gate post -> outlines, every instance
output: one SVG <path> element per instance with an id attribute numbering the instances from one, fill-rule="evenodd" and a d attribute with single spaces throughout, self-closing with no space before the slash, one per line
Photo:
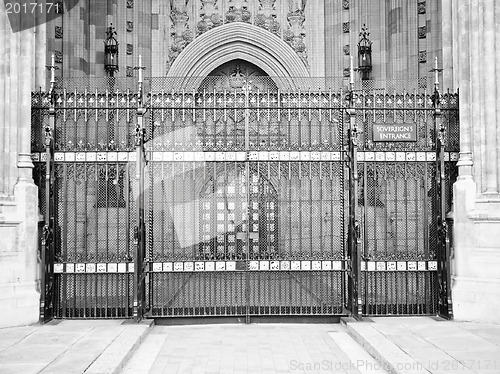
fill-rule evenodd
<path id="1" fill-rule="evenodd" d="M 134 242 L 135 246 L 134 267 L 134 291 L 133 316 L 135 321 L 139 322 L 143 319 L 145 303 L 145 273 L 144 269 L 145 263 L 145 243 L 146 237 L 145 226 L 144 203 L 144 175 L 145 157 L 144 146 L 145 130 L 143 122 L 143 117 L 147 109 L 143 106 L 143 89 L 142 70 L 146 69 L 142 65 L 142 59 L 139 55 L 139 66 L 135 69 L 139 69 L 139 73 L 138 86 L 139 84 L 138 97 L 137 120 L 135 139 L 136 153 L 136 177 L 139 189 L 137 204 L 137 225 L 134 229 Z"/>
<path id="2" fill-rule="evenodd" d="M 46 68 L 51 71 L 50 89 L 48 94 L 50 99 L 49 116 L 49 121 L 44 128 L 45 136 L 45 145 L 46 165 L 45 174 L 45 206 L 44 223 L 41 241 L 41 274 L 39 320 L 41 324 L 49 321 L 53 318 L 54 312 L 54 302 L 53 298 L 54 292 L 54 260 L 55 256 L 54 235 L 53 200 L 52 181 L 53 181 L 52 158 L 53 141 L 55 125 L 55 104 L 56 104 L 54 87 L 55 81 L 55 70 L 58 69 L 55 65 L 55 57 L 52 55 L 51 65 Z"/>
<path id="3" fill-rule="evenodd" d="M 351 56 L 350 81 L 350 90 L 347 97 L 348 103 L 347 113 L 349 117 L 348 142 L 349 156 L 349 216 L 348 239 L 348 255 L 350 262 L 350 270 L 348 274 L 348 286 L 349 294 L 348 305 L 351 310 L 351 314 L 358 320 L 362 320 L 362 304 L 360 288 L 361 267 L 359 251 L 360 237 L 360 232 L 359 221 L 357 217 L 358 191 L 358 181 L 359 181 L 357 160 L 358 138 L 359 133 L 355 118 L 356 114 L 355 106 L 354 87 L 354 77 L 353 60 Z"/>
<path id="4" fill-rule="evenodd" d="M 435 74 L 434 92 L 432 96 L 432 100 L 434 109 L 434 114 L 436 141 L 436 196 L 437 202 L 436 206 L 438 210 L 437 215 L 437 222 L 438 246 L 437 251 L 438 273 L 438 284 L 439 288 L 438 303 L 439 314 L 445 318 L 449 319 L 453 318 L 451 295 L 450 260 L 450 249 L 449 230 L 446 218 L 446 188 L 445 155 L 446 128 L 442 122 L 441 101 L 441 95 L 439 91 L 439 72 L 443 70 L 438 68 L 438 60 L 436 56 L 435 63 L 435 68 L 432 70 Z"/>

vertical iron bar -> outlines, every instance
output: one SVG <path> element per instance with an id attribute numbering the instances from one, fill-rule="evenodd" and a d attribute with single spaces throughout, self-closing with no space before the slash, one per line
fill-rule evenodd
<path id="1" fill-rule="evenodd" d="M 125 252 L 126 254 L 124 258 L 119 258 L 118 261 L 121 262 L 121 261 L 128 262 L 130 259 L 130 194 L 130 165 L 128 162 L 125 167 L 124 185 L 125 203 L 125 232 L 126 236 L 125 247 Z M 129 284 L 128 277 L 125 273 L 123 280 L 124 282 L 124 299 L 123 303 L 124 311 L 124 317 L 128 317 L 128 309 L 130 296 L 129 291 Z M 117 281 L 121 278 L 117 275 Z"/>
<path id="2" fill-rule="evenodd" d="M 357 160 L 358 140 L 358 130 L 355 118 L 356 114 L 354 92 L 354 85 L 351 80 L 350 91 L 348 94 L 349 106 L 346 111 L 349 116 L 349 122 L 350 176 L 350 206 L 349 235 L 351 270 L 351 285 L 350 289 L 351 313 L 357 319 L 362 319 L 362 304 L 360 296 L 360 276 L 359 235 L 359 222 L 357 217 L 358 187 L 359 180 Z M 352 69 L 351 65 L 351 74 L 353 74 Z"/>
<path id="3" fill-rule="evenodd" d="M 39 321 L 43 323 L 49 320 L 53 317 L 54 289 L 53 269 L 54 251 L 54 237 L 52 211 L 52 196 L 51 185 L 53 172 L 51 166 L 52 160 L 51 156 L 52 152 L 53 140 L 55 121 L 55 111 L 53 98 L 51 98 L 51 106 L 49 109 L 49 122 L 45 128 L 45 148 L 46 160 L 45 164 L 46 168 L 45 173 L 45 207 L 44 224 L 42 236 L 41 259 L 41 285 L 39 313 Z M 50 93 L 52 96 L 52 88 Z"/>
<path id="4" fill-rule="evenodd" d="M 369 241 L 368 234 L 369 236 L 367 207 L 368 205 L 368 198 L 367 194 L 368 190 L 368 182 L 367 163 L 365 160 L 363 163 L 363 179 L 362 183 L 363 193 L 363 208 L 362 212 L 363 216 L 363 256 L 362 260 L 365 264 L 365 270 L 364 283 L 362 286 L 364 289 L 364 296 L 365 314 L 368 314 L 368 300 L 367 277 L 367 261 L 369 250 Z M 387 230 L 385 230 L 384 239 L 387 244 Z M 362 279 L 361 272 L 360 273 L 360 279 Z M 374 232 L 374 236 L 376 235 Z M 373 210 L 376 211 L 376 209 Z"/>
<path id="5" fill-rule="evenodd" d="M 138 95 L 137 120 L 135 146 L 136 144 L 136 177 L 139 181 L 139 192 L 137 206 L 138 227 L 136 225 L 134 236 L 136 246 L 136 250 L 134 262 L 134 296 L 133 313 L 134 319 L 137 323 L 143 318 L 145 299 L 145 292 L 144 269 L 143 269 L 145 253 L 145 234 L 144 211 L 144 156 L 144 139 L 145 131 L 143 121 L 143 117 L 146 111 L 143 105 L 142 98 L 143 94 L 142 77 L 142 59 L 139 55 L 139 77 L 138 82 L 139 86 Z"/>
<path id="6" fill-rule="evenodd" d="M 249 88 L 246 83 L 244 87 L 245 99 L 245 106 L 244 110 L 245 120 L 245 151 L 246 157 L 245 168 L 246 180 L 245 178 L 246 187 L 245 185 L 246 197 L 246 253 L 247 261 L 250 257 L 250 237 L 249 239 L 250 231 L 250 181 L 249 148 L 249 113 Z M 250 274 L 247 267 L 245 279 L 245 288 L 246 308 L 245 323 L 250 324 Z"/>
<path id="7" fill-rule="evenodd" d="M 451 297 L 451 288 L 450 263 L 449 259 L 450 253 L 450 246 L 447 223 L 445 218 L 446 212 L 446 183 L 445 162 L 444 158 L 445 148 L 446 129 L 442 122 L 441 101 L 441 96 L 439 90 L 438 72 L 440 71 L 437 66 L 437 57 L 436 60 L 436 66 L 434 70 L 436 75 L 435 89 L 432 98 L 434 109 L 434 115 L 436 139 L 436 150 L 437 154 L 436 161 L 436 192 L 438 215 L 438 244 L 437 249 L 438 271 L 438 286 L 439 294 L 438 298 L 439 308 L 439 314 L 448 319 L 453 318 L 452 302 Z"/>

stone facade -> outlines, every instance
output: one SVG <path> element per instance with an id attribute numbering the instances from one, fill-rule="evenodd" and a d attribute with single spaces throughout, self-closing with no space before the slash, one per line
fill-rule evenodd
<path id="1" fill-rule="evenodd" d="M 500 32 L 495 25 L 500 19 L 500 4 L 492 0 L 477 2 L 469 0 L 459 1 L 445 0 L 443 4 L 443 40 L 445 79 L 460 89 L 460 139 L 459 176 L 454 186 L 454 207 L 453 214 L 455 219 L 452 285 L 454 314 L 456 319 L 499 322 L 500 302 L 500 179 L 499 128 L 498 123 L 500 116 L 500 54 L 498 47 Z"/>
<path id="2" fill-rule="evenodd" d="M 283 41 L 298 58 L 310 77 L 343 77 L 344 69 L 349 68 L 349 55 L 357 56 L 357 45 L 362 27 L 366 24 L 371 33 L 370 37 L 373 42 L 373 64 L 372 78 L 378 80 L 404 80 L 428 77 L 433 66 L 434 57 L 442 58 L 441 8 L 438 1 L 424 1 L 416 2 L 379 0 L 375 1 L 357 0 L 332 1 L 320 0 L 177 0 L 168 1 L 153 0 L 129 2 L 81 2 L 61 17 L 47 23 L 47 50 L 60 52 L 60 69 L 57 74 L 72 77 L 88 75 L 100 77 L 106 74 L 103 68 L 103 42 L 107 25 L 112 24 L 116 29 L 121 47 L 120 60 L 120 70 L 115 77 L 131 76 L 140 54 L 149 76 L 172 76 L 171 67 L 184 49 L 209 32 L 217 33 L 221 27 L 231 24 L 251 25 L 267 31 Z"/>
<path id="3" fill-rule="evenodd" d="M 36 88 L 36 83 L 43 87 L 45 80 L 45 68 L 35 68 L 35 61 L 45 61 L 45 45 L 44 26 L 37 28 L 35 33 L 32 28 L 14 33 L 10 24 L 22 21 L 13 16 L 9 20 L 3 6 L 0 9 L 0 55 L 4 56 L 0 61 L 0 143 L 2 147 L 0 151 L 0 305 L 0 327 L 33 323 L 38 320 L 39 289 L 39 268 L 37 252 L 38 246 L 38 192 L 32 178 L 32 165 L 30 152 L 31 122 L 31 91 Z"/>

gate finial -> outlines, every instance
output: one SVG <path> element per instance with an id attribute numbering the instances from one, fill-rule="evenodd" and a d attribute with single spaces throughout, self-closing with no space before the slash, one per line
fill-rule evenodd
<path id="1" fill-rule="evenodd" d="M 434 107 L 438 107 L 440 103 L 439 81 L 439 72 L 443 71 L 443 69 L 438 67 L 438 57 L 435 57 L 435 64 L 434 68 L 430 70 L 430 72 L 434 72 L 435 77 L 434 82 L 434 92 L 432 96 L 432 100 Z"/>
<path id="2" fill-rule="evenodd" d="M 142 65 L 142 55 L 139 55 L 139 62 L 138 66 L 136 66 L 135 65 L 134 70 L 139 70 L 138 81 L 139 86 L 138 99 L 138 105 L 141 106 L 142 106 L 143 88 L 143 80 L 142 71 L 146 69 L 146 67 Z"/>
<path id="3" fill-rule="evenodd" d="M 47 70 L 51 71 L 51 73 L 49 95 L 50 98 L 53 99 L 54 87 L 56 82 L 55 77 L 55 70 L 59 70 L 59 67 L 55 65 L 55 56 L 53 53 L 51 56 L 51 65 L 46 65 Z M 54 105 L 54 102 L 51 101 L 51 105 Z"/>

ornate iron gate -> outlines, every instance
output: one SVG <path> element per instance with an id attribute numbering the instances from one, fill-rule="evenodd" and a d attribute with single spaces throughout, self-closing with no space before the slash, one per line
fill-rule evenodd
<path id="1" fill-rule="evenodd" d="M 248 320 L 251 316 L 336 315 L 344 313 L 346 256 L 344 249 L 344 233 L 346 196 L 342 148 L 344 133 L 340 94 L 260 91 L 258 86 L 248 84 L 230 91 L 161 93 L 153 91 L 151 99 L 151 114 L 146 151 L 151 157 L 148 171 L 149 189 L 147 193 L 149 240 L 147 244 L 150 260 L 148 309 L 151 316 L 240 316 Z M 337 100 L 337 106 L 325 105 Z"/>
<path id="2" fill-rule="evenodd" d="M 360 128 L 358 163 L 359 195 L 356 204 L 361 244 L 358 252 L 362 258 L 361 263 L 360 291 L 363 315 L 440 315 L 452 319 L 449 275 L 450 249 L 449 233 L 446 229 L 445 217 L 451 208 L 451 187 L 456 177 L 455 169 L 458 158 L 458 94 L 448 93 L 441 95 L 436 86 L 432 95 L 425 93 L 410 93 L 360 92 L 355 101 L 356 120 Z M 383 131 L 393 126 L 395 133 L 389 132 L 388 137 L 407 136 L 412 141 L 376 141 L 375 131 Z"/>
<path id="3" fill-rule="evenodd" d="M 442 123 L 447 134 L 456 134 L 456 96 L 448 94 L 443 101 L 446 105 L 438 114 L 428 94 L 325 91 L 317 92 L 265 90 L 246 81 L 227 91 L 199 89 L 191 92 L 164 89 L 173 83 L 162 79 L 149 79 L 148 87 L 131 90 L 131 81 L 110 80 L 97 90 L 56 87 L 52 93 L 33 93 L 33 156 L 43 210 L 46 215 L 46 289 L 41 310 L 58 318 L 112 318 L 236 316 L 248 320 L 255 316 L 325 315 L 420 314 L 436 314 L 441 300 L 437 293 L 446 273 L 447 254 L 438 259 L 446 234 L 438 238 L 438 216 L 442 217 L 450 195 L 438 201 L 447 185 L 437 183 L 439 160 L 456 155 L 437 146 L 435 124 Z M 373 124 L 415 123 L 418 136 L 415 142 L 373 142 Z M 447 146 L 454 147 L 458 139 L 451 136 Z M 50 183 L 44 183 L 47 169 Z"/>

